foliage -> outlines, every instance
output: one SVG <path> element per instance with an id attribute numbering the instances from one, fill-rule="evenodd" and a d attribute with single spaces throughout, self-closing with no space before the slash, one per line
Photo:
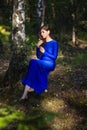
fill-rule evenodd
<path id="1" fill-rule="evenodd" d="M 72 27 L 72 10 L 71 1 L 69 0 L 58 0 L 60 1 L 54 0 L 47 0 L 49 1 L 45 1 L 45 10 L 46 8 L 45 15 L 45 23 L 49 23 L 52 29 L 53 35 L 59 40 L 63 40 L 63 38 L 67 40 L 67 41 L 71 39 Z M 26 0 L 25 4 L 26 20 L 26 36 L 28 39 L 28 36 L 31 37 L 31 35 L 37 35 L 38 29 L 37 9 L 37 0 L 32 1 L 30 0 Z M 87 18 L 86 16 L 87 12 L 86 7 L 87 9 L 87 2 L 86 0 L 82 1 L 77 0 L 77 8 L 76 6 L 77 12 L 77 31 L 79 35 L 78 37 L 86 40 L 87 38 L 86 32 L 85 31 L 86 29 L 86 24 Z M 2 18 L 0 23 L 6 25 L 8 25 L 11 29 L 12 15 L 12 1 L 8 0 L 9 1 L 2 1 L 0 2 L 2 6 L 1 7 L 0 13 L 1 13 L 1 18 Z M 5 36 L 4 39 L 8 40 L 9 37 L 7 35 L 5 39 Z M 8 7 L 8 11 L 4 9 L 7 7 Z M 0 38 L 2 38 L 3 40 L 3 38 L 2 34 Z M 7 18 L 7 20 L 3 20 L 6 18 Z M 3 12 L 4 10 L 4 13 L 1 12 Z M 50 16 L 49 14 L 50 11 Z M 8 23 L 7 21 L 8 19 Z M 83 34 L 85 33 L 85 35 Z"/>
<path id="2" fill-rule="evenodd" d="M 18 51 L 17 55 L 14 55 L 13 50 L 10 50 L 12 45 L 11 39 L 12 6 L 12 0 L 8 0 L 6 1 L 4 0 L 0 2 L 0 52 L 5 51 L 6 56 L 10 49 L 9 57 L 13 56 L 13 62 L 12 66 L 16 71 L 12 73 L 13 75 L 9 74 L 9 81 L 12 77 L 12 84 L 14 87 L 14 92 L 11 88 L 11 92 L 12 93 L 8 94 L 7 90 L 10 91 L 9 86 L 1 84 L 0 90 L 0 129 L 4 129 L 6 128 L 10 130 L 14 129 L 21 130 L 43 130 L 47 129 L 64 130 L 69 130 L 73 129 L 80 130 L 87 130 L 86 118 L 87 119 L 86 115 L 87 111 L 87 93 L 86 89 L 87 83 L 87 58 L 86 49 L 79 48 L 79 44 L 74 48 L 69 41 L 71 41 L 72 25 L 72 7 L 70 1 L 72 0 L 51 0 L 45 1 L 46 8 L 45 17 L 45 23 L 49 23 L 52 29 L 53 35 L 59 42 L 59 56 L 57 62 L 57 66 L 54 72 L 52 72 L 51 79 L 49 79 L 49 90 L 47 94 L 43 94 L 42 98 L 37 98 L 32 94 L 33 96 L 29 95 L 29 99 L 27 104 L 20 104 L 17 100 L 19 97 L 19 92 L 18 88 L 20 85 L 15 86 L 14 81 L 15 76 L 18 82 L 20 78 L 18 74 L 24 72 L 26 67 L 29 61 L 24 62 L 23 60 L 26 56 L 30 56 L 35 49 L 38 38 L 38 31 L 37 8 L 37 0 L 26 0 L 26 39 L 24 47 L 20 46 L 17 51 Z M 77 0 L 77 39 L 82 39 L 81 43 L 83 43 L 87 44 L 86 39 L 87 41 L 87 0 Z M 1 83 L 5 73 L 7 68 L 7 62 L 3 62 L 0 68 L 0 73 Z M 14 107 L 8 106 L 1 106 L 1 102 L 5 103 L 9 99 L 9 103 Z M 61 97 L 65 104 L 61 106 Z M 4 50 L 2 49 L 4 45 Z M 18 97 L 16 96 L 18 92 Z M 16 47 L 13 48 L 16 50 Z M 5 97 L 6 95 L 6 99 L 4 99 Z M 4 54 L 3 57 L 4 60 Z"/>
<path id="3" fill-rule="evenodd" d="M 9 106 L 5 106 L 2 108 L 0 108 L 0 129 L 5 128 L 7 125 L 8 127 L 8 123 L 9 124 L 16 120 L 23 120 L 24 116 L 24 114 L 22 112 L 18 111 L 13 108 Z"/>
<path id="4" fill-rule="evenodd" d="M 0 26 L 0 40 L 3 42 L 8 42 L 10 37 L 11 32 L 10 31 L 10 27 L 9 26 L 1 25 Z"/>
<path id="5" fill-rule="evenodd" d="M 29 53 L 30 51 L 29 55 L 33 50 L 35 50 L 37 42 L 38 41 L 37 36 L 33 35 L 28 35 L 26 38 L 26 46 L 28 50 Z"/>
<path id="6" fill-rule="evenodd" d="M 61 115 L 59 112 L 58 114 L 53 112 L 49 112 L 43 111 L 39 108 L 34 108 L 31 113 L 29 117 L 25 116 L 23 112 L 17 110 L 10 106 L 3 106 L 0 110 L 0 129 L 8 127 L 9 128 L 11 127 L 10 124 L 14 124 L 15 122 L 15 128 L 17 128 L 17 130 L 22 130 L 20 129 L 27 130 L 30 128 L 32 130 L 41 130 L 39 129 L 43 128 L 54 119 L 55 116 L 59 116 L 61 119 Z"/>
<path id="7" fill-rule="evenodd" d="M 81 31 L 78 33 L 78 38 L 82 39 L 83 40 L 87 41 L 87 32 L 83 31 L 85 32 Z M 86 43 L 87 43 L 87 42 L 86 41 Z"/>
<path id="8" fill-rule="evenodd" d="M 79 53 L 75 56 L 75 57 L 72 63 L 73 65 L 78 66 L 78 65 L 82 66 L 86 66 L 87 64 L 87 54 Z"/>

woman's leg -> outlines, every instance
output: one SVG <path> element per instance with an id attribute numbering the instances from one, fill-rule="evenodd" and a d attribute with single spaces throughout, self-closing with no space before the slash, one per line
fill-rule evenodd
<path id="1" fill-rule="evenodd" d="M 31 88 L 27 85 L 26 85 L 22 96 L 21 99 L 27 99 L 27 96 L 28 92 L 33 92 L 35 90 Z"/>

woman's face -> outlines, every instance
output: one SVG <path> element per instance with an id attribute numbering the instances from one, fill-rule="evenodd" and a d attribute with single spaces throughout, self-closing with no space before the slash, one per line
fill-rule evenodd
<path id="1" fill-rule="evenodd" d="M 46 39 L 49 35 L 50 31 L 49 33 L 49 30 L 47 30 L 41 29 L 41 35 L 43 39 Z"/>

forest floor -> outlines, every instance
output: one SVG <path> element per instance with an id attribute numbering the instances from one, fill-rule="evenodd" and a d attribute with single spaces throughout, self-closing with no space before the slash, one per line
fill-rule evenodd
<path id="1" fill-rule="evenodd" d="M 19 102 L 19 100 L 22 94 L 24 88 L 21 84 L 19 80 L 13 89 L 9 89 L 9 86 L 1 87 L 0 90 L 0 130 L 87 130 L 87 65 L 83 66 L 81 65 L 71 66 L 71 61 L 77 54 L 78 53 L 85 53 L 86 55 L 86 49 L 84 48 L 79 48 L 81 49 L 68 47 L 65 51 L 63 47 L 61 48 L 63 55 L 58 57 L 56 69 L 52 72 L 50 74 L 48 80 L 48 87 L 49 85 L 48 91 L 38 95 L 33 92 L 34 93 L 29 93 L 28 98 L 29 99 L 24 102 Z M 9 65 L 9 60 L 5 59 L 0 59 L 0 81 L 2 80 Z"/>

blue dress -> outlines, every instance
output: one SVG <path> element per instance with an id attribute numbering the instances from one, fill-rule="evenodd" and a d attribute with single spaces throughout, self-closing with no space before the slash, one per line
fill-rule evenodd
<path id="1" fill-rule="evenodd" d="M 23 85 L 27 85 L 34 89 L 37 94 L 39 94 L 43 92 L 44 92 L 45 89 L 48 89 L 48 77 L 49 73 L 55 69 L 56 63 L 57 62 L 55 62 L 58 55 L 58 42 L 56 40 L 52 40 L 50 41 L 45 43 L 43 46 L 45 50 L 45 52 L 41 54 L 41 53 L 38 47 L 36 49 L 36 55 L 38 59 L 31 59 L 29 63 L 28 70 L 26 76 L 22 79 L 22 83 Z"/>

